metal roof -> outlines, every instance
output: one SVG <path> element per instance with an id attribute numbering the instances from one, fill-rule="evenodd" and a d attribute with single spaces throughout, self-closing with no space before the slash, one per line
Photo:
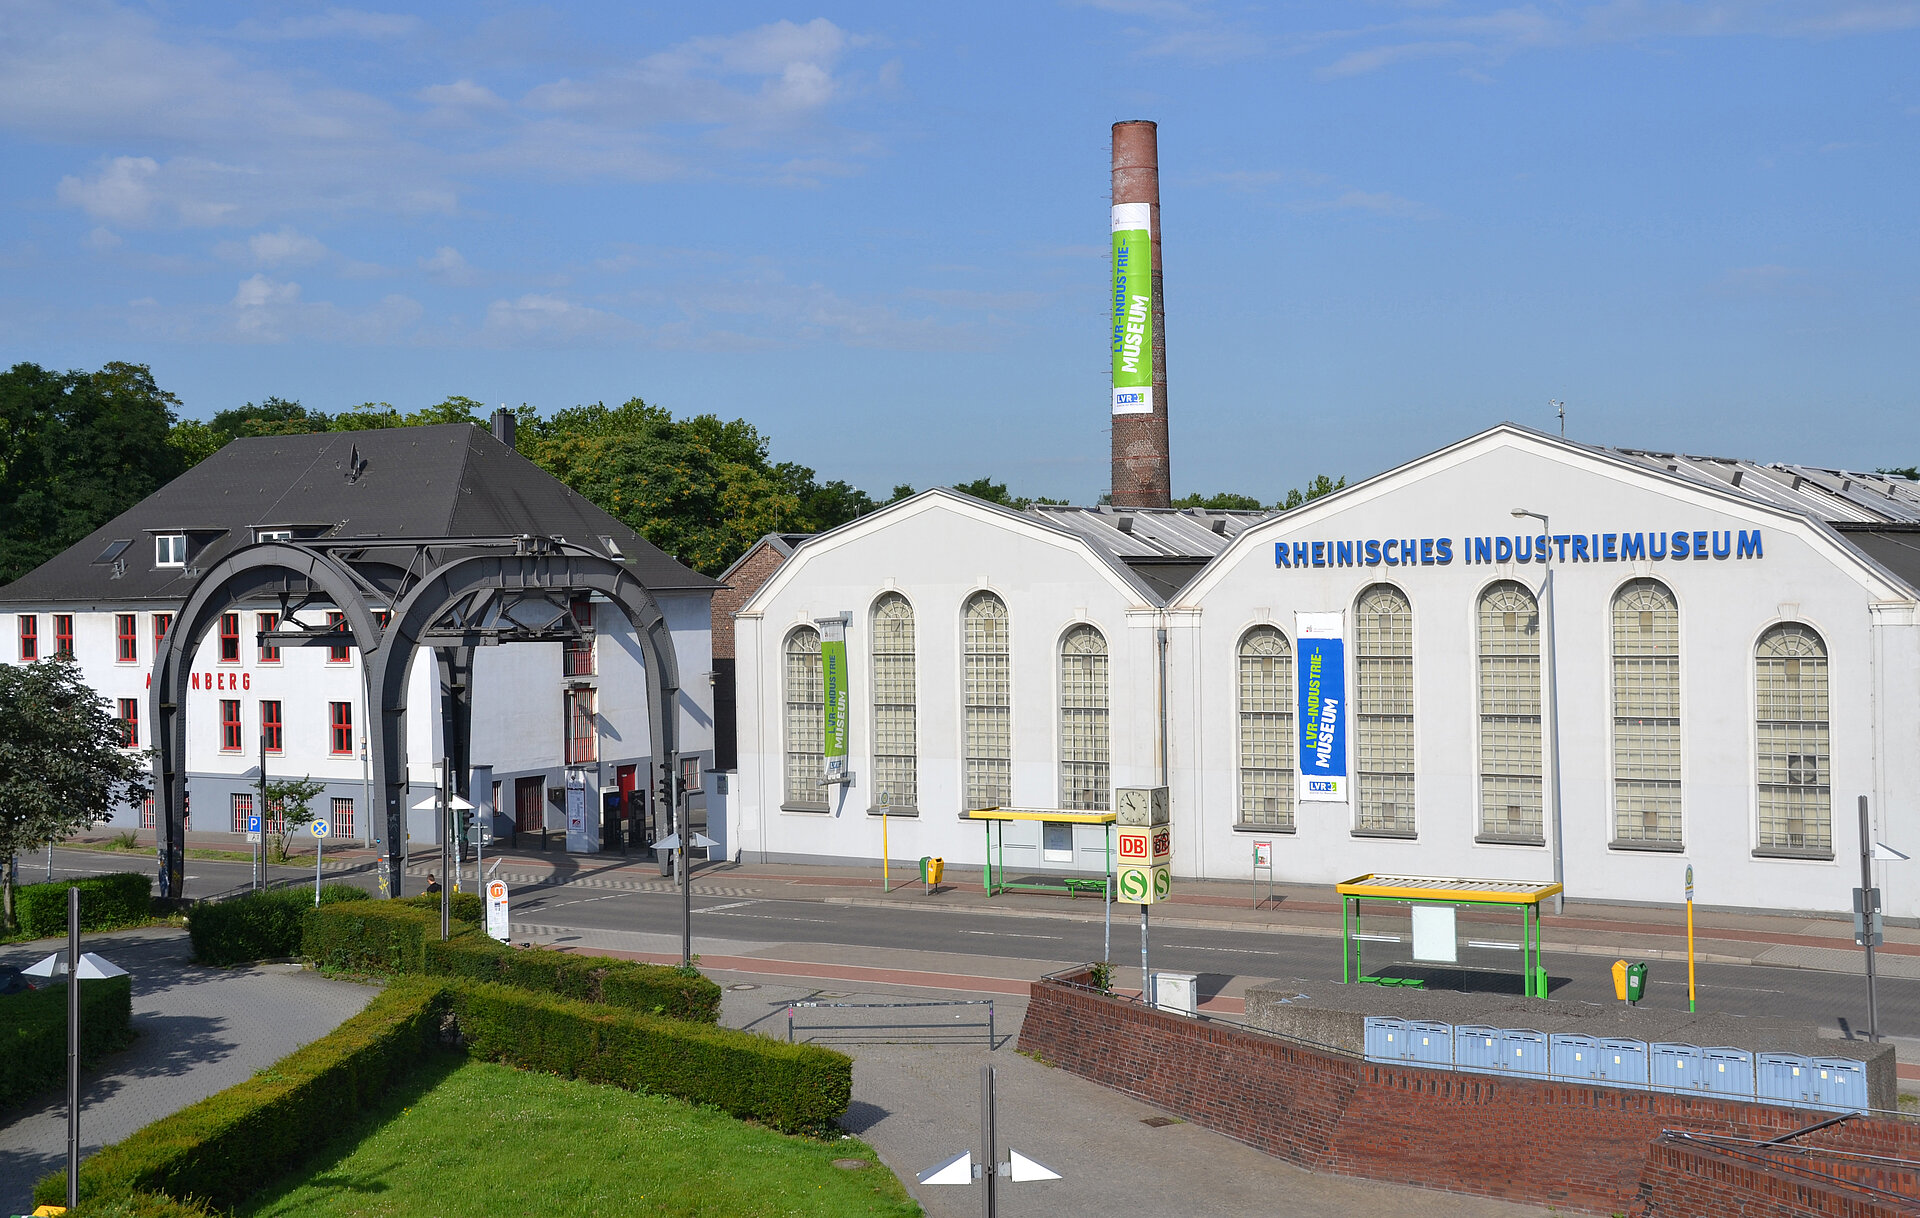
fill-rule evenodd
<path id="1" fill-rule="evenodd" d="M 1274 514 L 1266 511 L 1219 511 L 1196 508 L 1129 508 L 1104 505 L 1090 507 L 1032 505 L 1025 512 L 1080 537 L 1119 559 L 1209 559 L 1221 552 L 1239 533 Z"/>
<path id="2" fill-rule="evenodd" d="M 712 589 L 716 582 L 686 567 L 616 519 L 475 425 L 460 424 L 236 439 L 144 500 L 1 591 L 0 602 L 50 603 L 184 599 L 198 575 L 230 551 L 253 542 L 259 529 L 293 528 L 297 538 L 351 539 L 537 535 L 558 536 L 605 551 L 626 563 L 636 578 L 654 591 Z M 190 538 L 186 567 L 156 567 L 152 534 L 183 533 Z M 104 557 L 113 542 L 132 540 L 114 560 Z"/>
<path id="3" fill-rule="evenodd" d="M 1784 463 L 1762 464 L 1747 460 L 1617 448 L 1597 449 L 1650 468 L 1734 491 L 1768 505 L 1793 510 L 1830 523 L 1920 523 L 1920 483 L 1900 477 Z"/>
<path id="4" fill-rule="evenodd" d="M 1355 897 L 1511 904 L 1534 904 L 1563 890 L 1560 884 L 1550 882 L 1377 874 L 1367 874 L 1336 884 L 1339 895 Z"/>

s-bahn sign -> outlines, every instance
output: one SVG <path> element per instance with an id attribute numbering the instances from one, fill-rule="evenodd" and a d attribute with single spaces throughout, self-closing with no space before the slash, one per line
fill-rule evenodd
<path id="1" fill-rule="evenodd" d="M 1147 905 L 1166 899 L 1171 890 L 1170 864 L 1171 850 L 1170 826 L 1164 824 L 1155 826 L 1116 826 L 1116 895 L 1119 902 Z"/>

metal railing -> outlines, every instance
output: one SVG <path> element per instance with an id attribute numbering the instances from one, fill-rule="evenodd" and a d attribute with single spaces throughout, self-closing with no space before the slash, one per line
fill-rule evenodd
<path id="1" fill-rule="evenodd" d="M 997 1047 L 994 1017 L 993 1000 L 954 1000 L 896 1003 L 846 1003 L 806 1000 L 789 1003 L 787 1009 L 788 1042 L 794 1042 L 796 1031 L 820 1031 L 853 1032 L 905 1030 L 934 1031 L 985 1028 L 989 1052 Z M 985 1021 L 889 1022 L 868 1022 L 848 1024 L 796 1024 L 795 1013 L 798 1009 L 897 1010 L 982 1005 L 987 1008 Z M 878 1043 L 926 1043 L 926 1037 L 911 1041 L 888 1040 Z"/>

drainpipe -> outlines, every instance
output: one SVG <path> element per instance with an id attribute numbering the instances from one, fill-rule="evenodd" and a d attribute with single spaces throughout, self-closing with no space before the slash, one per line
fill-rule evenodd
<path id="1" fill-rule="evenodd" d="M 1157 660 L 1158 750 L 1158 774 L 1157 785 L 1169 786 L 1168 704 L 1167 654 L 1168 648 L 1168 632 L 1163 613 L 1156 628 Z"/>

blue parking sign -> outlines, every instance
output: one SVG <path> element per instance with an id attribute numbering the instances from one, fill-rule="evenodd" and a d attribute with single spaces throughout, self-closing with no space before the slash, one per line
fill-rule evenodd
<path id="1" fill-rule="evenodd" d="M 248 826 L 247 831 L 250 833 L 257 833 L 261 831 L 261 817 L 257 814 L 250 814 L 248 818 Z"/>

